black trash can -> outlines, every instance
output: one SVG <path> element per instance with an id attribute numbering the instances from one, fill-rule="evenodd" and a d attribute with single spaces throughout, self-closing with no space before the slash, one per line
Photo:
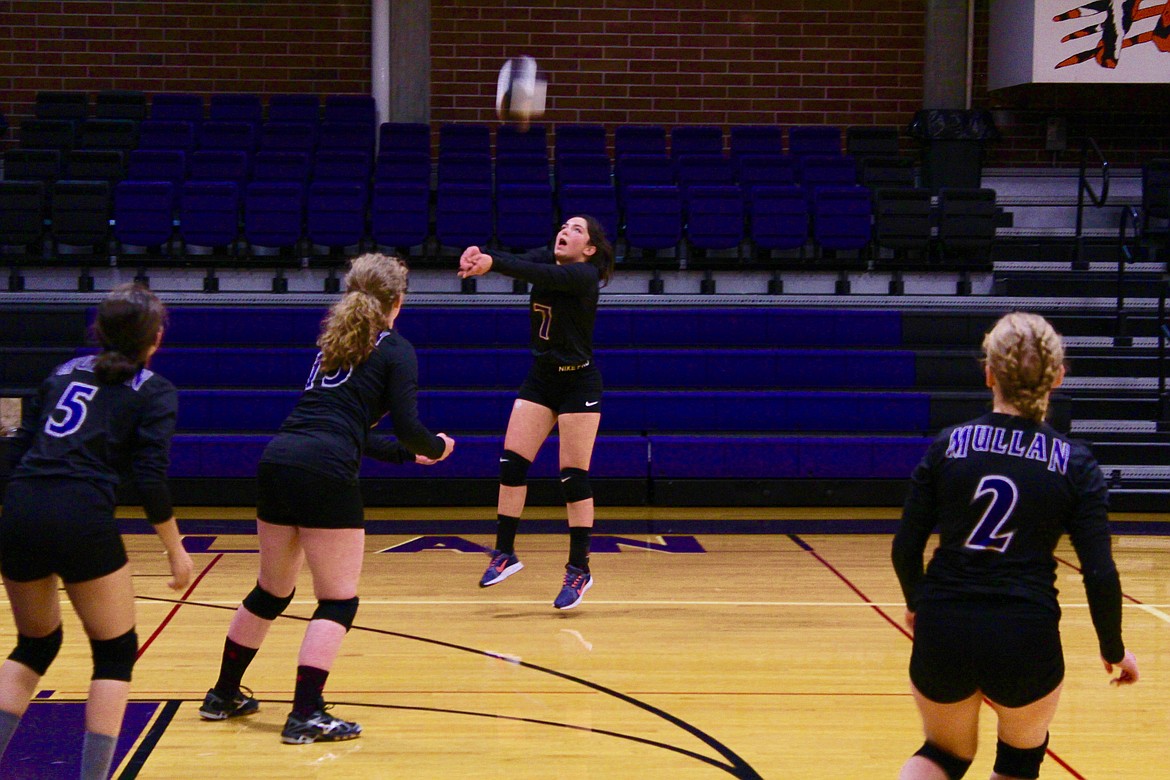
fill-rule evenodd
<path id="1" fill-rule="evenodd" d="M 923 185 L 936 194 L 941 187 L 976 189 L 980 187 L 984 144 L 999 137 L 990 112 L 983 110 L 929 109 L 917 111 L 908 129 L 909 136 L 919 139 L 923 146 L 922 171 Z"/>

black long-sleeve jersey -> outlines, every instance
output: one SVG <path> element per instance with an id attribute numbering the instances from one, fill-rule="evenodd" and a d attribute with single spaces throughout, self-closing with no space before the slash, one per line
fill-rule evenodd
<path id="1" fill-rule="evenodd" d="M 329 374 L 322 372 L 320 352 L 313 364 L 302 396 L 262 456 L 262 462 L 292 465 L 343 480 L 356 480 L 363 454 L 382 460 L 397 462 L 411 461 L 416 453 L 437 459 L 444 452 L 444 442 L 419 422 L 417 407 L 418 373 L 416 352 L 410 342 L 395 331 L 383 331 L 367 361 L 351 368 L 343 367 Z M 371 433 L 370 429 L 386 414 L 391 415 L 396 441 Z"/>
<path id="2" fill-rule="evenodd" d="M 166 474 L 169 463 L 169 449 L 177 418 L 177 392 L 167 379 L 145 368 L 121 384 L 102 384 L 93 372 L 97 357 L 92 355 L 74 359 L 59 366 L 40 386 L 36 395 L 23 403 L 22 422 L 11 448 L 12 479 L 70 478 L 87 480 L 108 494 L 112 505 L 117 485 L 125 474 L 131 476 L 142 497 L 149 521 L 156 523 L 171 519 L 172 509 Z"/>
<path id="3" fill-rule="evenodd" d="M 591 262 L 578 262 L 559 266 L 551 249 L 539 248 L 518 256 L 494 250 L 486 252 L 493 258 L 492 269 L 505 275 L 521 279 L 533 285 L 530 298 L 530 346 L 538 364 L 549 366 L 579 365 L 592 360 L 593 334 L 599 295 L 600 270 Z"/>
<path id="4" fill-rule="evenodd" d="M 1055 547 L 1062 533 L 1067 532 L 1081 563 L 1085 589 L 1103 657 L 1113 663 L 1125 656 L 1121 635 L 1121 588 L 1112 553 L 1107 518 L 1107 490 L 1100 468 L 1085 444 L 1067 439 L 1046 424 L 1038 424 L 1014 415 L 990 413 L 942 432 L 914 471 L 901 523 L 893 543 L 893 561 L 908 607 L 915 611 L 924 599 L 988 595 L 1025 599 L 1049 607 L 1058 615 Z M 940 528 L 940 545 L 923 574 L 923 551 L 934 527 Z"/>

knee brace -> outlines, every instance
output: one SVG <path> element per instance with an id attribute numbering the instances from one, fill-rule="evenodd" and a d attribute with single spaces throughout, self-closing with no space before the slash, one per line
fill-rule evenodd
<path id="1" fill-rule="evenodd" d="M 358 609 L 359 598 L 355 597 L 345 600 L 319 600 L 318 605 L 311 618 L 313 620 L 327 620 L 337 623 L 345 628 L 347 632 L 351 628 Z"/>
<path id="2" fill-rule="evenodd" d="M 281 598 L 273 595 L 262 588 L 258 583 L 243 601 L 243 605 L 249 612 L 265 620 L 274 620 L 279 617 L 291 602 L 295 593 L 295 588 L 287 597 Z"/>
<path id="3" fill-rule="evenodd" d="M 1017 778 L 1035 779 L 1039 777 L 1039 770 L 1045 755 L 1048 743 L 1047 734 L 1044 743 L 1037 747 L 1026 749 L 1016 748 L 1000 740 L 997 741 L 997 755 L 994 767 L 994 771 L 999 774 Z"/>
<path id="4" fill-rule="evenodd" d="M 8 657 L 9 659 L 22 664 L 34 671 L 39 676 L 43 676 L 57 655 L 62 643 L 63 633 L 61 625 L 44 637 L 34 638 L 19 633 L 17 645 Z"/>
<path id="5" fill-rule="evenodd" d="M 90 640 L 93 660 L 93 673 L 91 679 L 106 679 L 130 682 L 138 648 L 138 638 L 135 630 L 132 629 L 121 636 L 107 640 Z"/>
<path id="6" fill-rule="evenodd" d="M 927 741 L 915 754 L 931 761 L 941 768 L 950 780 L 960 780 L 967 772 L 973 760 L 962 759 L 950 753 Z"/>
<path id="7" fill-rule="evenodd" d="M 511 450 L 504 450 L 500 460 L 500 483 L 505 486 L 516 487 L 524 486 L 526 482 L 526 475 L 532 462 Z"/>
<path id="8" fill-rule="evenodd" d="M 577 468 L 565 468 L 560 470 L 560 479 L 563 495 L 567 504 L 588 499 L 593 496 L 590 484 L 588 471 Z"/>

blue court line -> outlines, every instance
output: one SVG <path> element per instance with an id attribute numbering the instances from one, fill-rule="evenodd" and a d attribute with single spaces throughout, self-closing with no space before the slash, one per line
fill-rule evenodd
<path id="1" fill-rule="evenodd" d="M 178 700 L 168 700 L 164 706 L 161 712 L 120 775 L 117 780 L 132 780 L 136 778 L 169 725 L 182 702 Z"/>

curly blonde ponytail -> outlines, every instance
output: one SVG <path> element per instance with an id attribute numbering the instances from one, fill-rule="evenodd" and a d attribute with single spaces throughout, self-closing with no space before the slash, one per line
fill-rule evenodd
<path id="1" fill-rule="evenodd" d="M 998 386 L 1002 400 L 1018 409 L 1022 416 L 1037 422 L 1042 422 L 1048 409 L 1049 396 L 1064 364 L 1064 346 L 1060 334 L 1041 316 L 1024 312 L 1013 312 L 1001 318 L 985 336 L 982 347 L 985 363 L 991 370 Z"/>
<path id="2" fill-rule="evenodd" d="M 378 336 L 386 327 L 386 318 L 406 292 L 408 273 L 406 265 L 397 257 L 375 253 L 370 253 L 354 258 L 345 277 L 346 293 L 330 310 L 323 322 L 317 344 L 322 354 L 322 369 L 329 373 L 343 367 L 353 367 L 365 361 L 376 346 Z"/>

